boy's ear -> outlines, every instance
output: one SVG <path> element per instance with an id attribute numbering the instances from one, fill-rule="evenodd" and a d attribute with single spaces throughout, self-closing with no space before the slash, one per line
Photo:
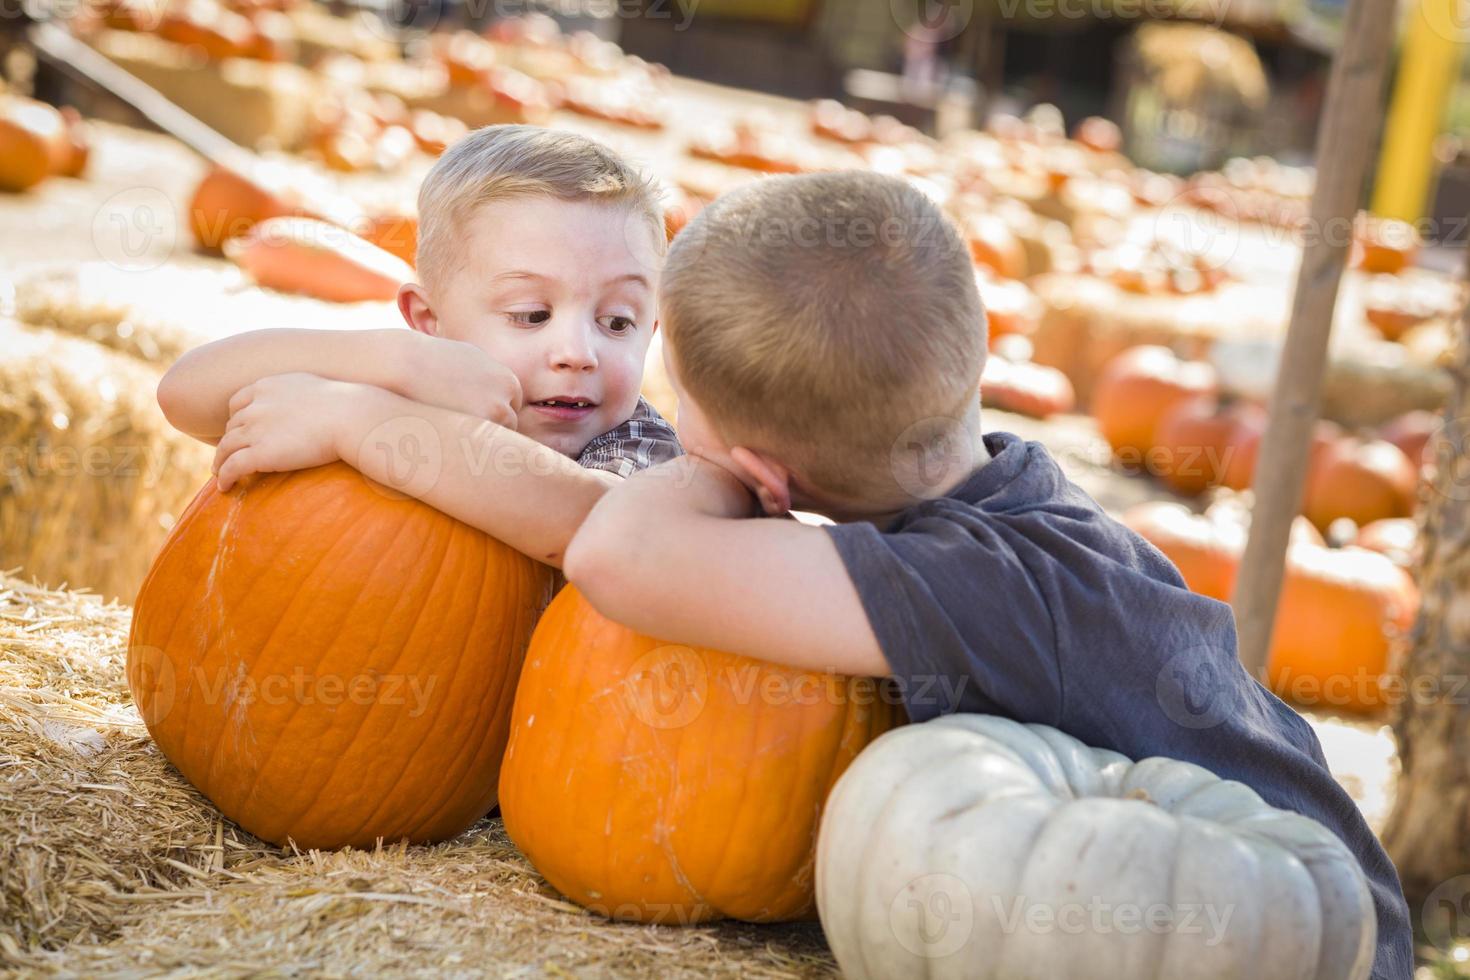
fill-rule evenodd
<path id="1" fill-rule="evenodd" d="M 769 515 L 782 515 L 791 510 L 790 472 L 784 465 L 760 452 L 742 447 L 733 447 L 730 451 L 731 460 L 741 467 L 755 483 L 754 489 L 765 513 Z"/>
<path id="2" fill-rule="evenodd" d="M 433 336 L 438 336 L 437 317 L 422 286 L 412 282 L 401 285 L 397 297 L 397 305 L 408 326 L 417 331 Z"/>

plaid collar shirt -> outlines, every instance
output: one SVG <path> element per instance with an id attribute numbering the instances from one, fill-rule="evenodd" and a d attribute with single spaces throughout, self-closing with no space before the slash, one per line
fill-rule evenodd
<path id="1" fill-rule="evenodd" d="M 641 396 L 631 417 L 615 428 L 593 438 L 583 449 L 577 458 L 578 464 L 586 468 L 607 471 L 625 478 L 638 471 L 683 455 L 683 451 L 673 427 Z"/>

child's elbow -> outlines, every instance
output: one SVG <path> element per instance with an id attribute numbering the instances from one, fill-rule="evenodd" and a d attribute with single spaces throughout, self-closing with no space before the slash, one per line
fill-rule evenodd
<path id="1" fill-rule="evenodd" d="M 156 390 L 156 401 L 166 420 L 178 429 L 184 402 L 183 386 L 176 370 L 170 369 L 161 377 Z"/>
<path id="2" fill-rule="evenodd" d="M 573 585 L 601 612 L 608 614 L 604 606 L 611 596 L 610 585 L 615 587 L 618 571 L 614 553 L 617 545 L 603 532 L 590 521 L 581 528 L 568 545 L 562 559 L 562 571 L 567 580 Z"/>

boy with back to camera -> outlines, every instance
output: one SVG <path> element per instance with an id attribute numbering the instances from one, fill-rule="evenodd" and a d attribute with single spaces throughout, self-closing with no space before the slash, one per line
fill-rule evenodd
<path id="1" fill-rule="evenodd" d="M 567 543 L 594 502 L 623 476 L 682 453 L 672 429 L 639 395 L 644 362 L 656 325 L 656 280 L 665 245 L 662 214 L 648 183 L 611 150 L 583 136 L 527 126 L 494 126 L 474 131 L 447 149 L 419 190 L 418 283 L 402 286 L 398 305 L 411 330 L 332 331 L 281 329 L 256 331 L 212 342 L 185 354 L 161 380 L 157 399 L 173 426 L 218 447 L 213 468 L 222 492 L 250 473 L 296 470 L 341 459 L 376 481 L 408 494 L 558 568 Z"/>
<path id="2" fill-rule="evenodd" d="M 670 642 L 715 648 L 808 670 L 893 677 L 915 722 L 953 711 L 984 712 L 1047 725 L 1135 759 L 1160 755 L 1188 761 L 1251 787 L 1270 804 L 1315 818 L 1343 839 L 1365 870 L 1378 918 L 1374 978 L 1408 978 L 1412 969 L 1411 932 L 1397 873 L 1350 798 L 1331 777 L 1311 727 L 1243 671 L 1229 606 L 1187 591 L 1179 573 L 1157 550 L 1108 516 L 1065 476 L 1042 446 L 1002 432 L 981 433 L 979 384 L 986 350 L 984 320 L 968 250 L 937 208 L 917 190 L 891 177 L 852 173 L 770 178 L 717 199 L 675 239 L 663 277 L 661 305 L 667 368 L 680 405 L 680 437 L 692 455 L 634 476 L 597 503 L 566 553 L 565 574 L 604 615 Z M 785 514 L 794 506 L 838 521 L 828 527 L 755 516 Z"/>

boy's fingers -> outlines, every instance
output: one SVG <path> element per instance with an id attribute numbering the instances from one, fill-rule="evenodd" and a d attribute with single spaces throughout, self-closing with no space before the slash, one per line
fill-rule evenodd
<path id="1" fill-rule="evenodd" d="M 218 475 L 222 464 L 232 453 L 241 448 L 245 440 L 241 429 L 237 428 L 228 431 L 222 436 L 216 447 L 216 451 L 212 465 L 212 471 Z"/>
<path id="2" fill-rule="evenodd" d="M 227 490 L 240 478 L 254 471 L 252 450 L 247 449 L 233 453 L 221 466 L 216 478 L 222 492 Z"/>
<path id="3" fill-rule="evenodd" d="M 231 398 L 228 406 L 229 410 L 232 415 L 242 409 L 251 402 L 254 396 L 254 385 L 247 385 L 236 392 Z"/>
<path id="4" fill-rule="evenodd" d="M 502 405 L 493 413 L 494 417 L 490 420 L 504 427 L 513 430 L 517 428 L 518 422 L 518 418 L 514 409 L 508 406 Z"/>

